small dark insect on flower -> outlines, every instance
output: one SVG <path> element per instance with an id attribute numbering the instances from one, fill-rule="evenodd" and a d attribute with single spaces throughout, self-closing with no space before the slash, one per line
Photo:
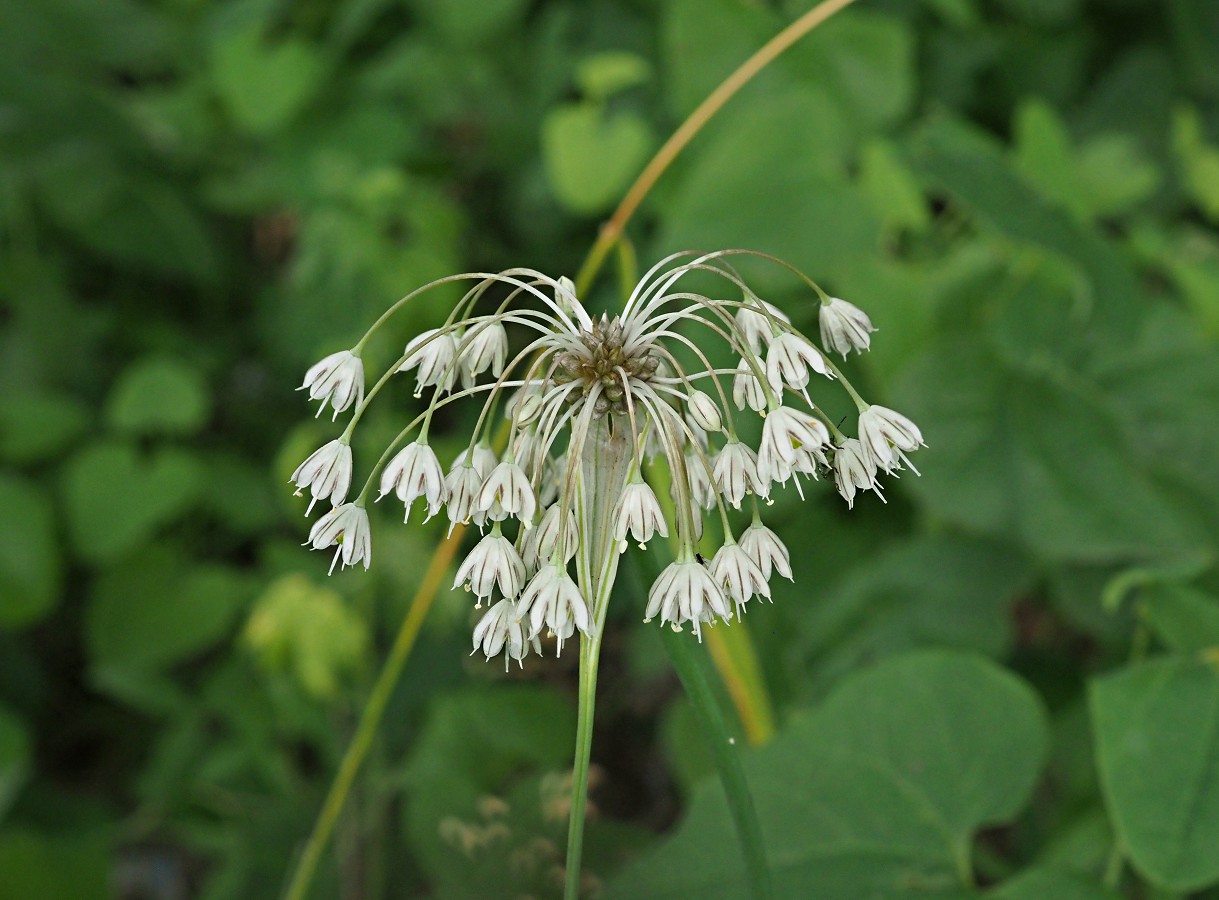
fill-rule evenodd
<path id="1" fill-rule="evenodd" d="M 707 566 L 707 562 L 704 556 L 700 552 L 696 552 L 695 557 L 698 563 L 703 566 Z"/>

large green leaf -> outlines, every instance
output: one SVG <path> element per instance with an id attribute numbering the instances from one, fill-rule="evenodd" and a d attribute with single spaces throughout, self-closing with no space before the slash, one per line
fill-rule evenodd
<path id="1" fill-rule="evenodd" d="M 943 533 L 907 541 L 868 556 L 844 581 L 819 595 L 800 619 L 801 646 L 818 676 L 817 686 L 857 666 L 860 661 L 928 644 L 953 646 L 991 654 L 1002 653 L 1010 639 L 1011 625 L 1008 609 L 1014 597 L 1031 583 L 1033 574 L 1027 561 L 1007 545 Z M 786 597 L 798 603 L 808 595 L 808 588 L 798 581 L 794 586 L 777 585 L 779 603 Z"/>
<path id="2" fill-rule="evenodd" d="M 1015 677 L 982 658 L 948 651 L 930 651 L 898 657 L 849 678 L 814 712 L 797 718 L 775 742 L 745 759 L 746 771 L 765 836 L 777 897 L 808 896 L 812 884 L 818 896 L 841 898 L 963 896 L 968 893 L 971 839 L 979 827 L 1011 819 L 1024 805 L 1040 771 L 1047 747 L 1046 718 L 1034 693 Z M 612 885 L 611 897 L 749 897 L 727 810 L 717 785 L 700 791 L 675 835 L 628 870 Z"/>
<path id="3" fill-rule="evenodd" d="M 1219 731 L 1219 673 L 1214 664 L 1183 657 L 1168 657 L 1140 663 L 1094 681 L 1091 694 L 1099 767 L 1106 804 L 1122 844 L 1134 866 L 1153 884 L 1174 891 L 1191 891 L 1219 881 Z"/>
<path id="4" fill-rule="evenodd" d="M 1219 455 L 1212 451 L 1219 442 L 1219 416 L 1214 415 L 1214 398 L 1219 395 L 1219 360 L 1214 341 L 1202 338 L 1197 321 L 1176 308 L 1163 305 L 1150 311 L 1140 328 L 1137 338 L 1129 342 L 1109 344 L 1100 349 L 1090 365 L 1099 389 L 1114 400 L 1130 451 L 1157 480 L 1172 487 L 1176 497 L 1210 525 L 1210 552 L 1219 540 L 1219 505 L 1213 501 L 1219 494 Z M 1198 544 L 1200 538 L 1192 536 L 1185 546 Z"/>
<path id="5" fill-rule="evenodd" d="M 86 615 L 85 634 L 93 667 L 103 670 L 115 669 L 142 672 L 161 669 L 185 659 L 213 645 L 229 631 L 242 605 L 247 602 L 252 592 L 248 579 L 232 569 L 219 565 L 185 566 L 180 549 L 155 544 L 98 577 Z"/>
<path id="6" fill-rule="evenodd" d="M 564 206 L 574 212 L 587 214 L 601 211 L 611 206 L 622 190 L 639 171 L 647 157 L 652 138 L 646 121 L 637 115 L 625 112 L 608 115 L 599 103 L 586 103 L 561 105 L 549 113 L 543 123 L 542 144 L 547 175 L 555 195 Z"/>
<path id="7" fill-rule="evenodd" d="M 273 43 L 265 38 L 261 27 L 254 26 L 227 35 L 218 44 L 213 54 L 212 71 L 217 90 L 236 124 L 243 130 L 256 135 L 269 134 L 283 127 L 310 101 L 321 85 L 325 67 L 323 59 L 316 49 L 303 39 L 289 38 Z"/>
<path id="8" fill-rule="evenodd" d="M 727 0 L 674 0 L 665 6 L 662 33 L 669 85 L 666 94 L 674 115 L 685 116 L 777 29 L 773 19 L 760 7 Z M 761 73 L 744 95 L 744 100 L 767 93 L 783 79 L 774 67 Z"/>
<path id="9" fill-rule="evenodd" d="M 16 463 L 38 462 L 59 453 L 71 444 L 87 427 L 88 417 L 82 404 L 69 395 L 46 392 L 23 392 L 0 398 L 0 458 Z"/>
<path id="10" fill-rule="evenodd" d="M 139 433 L 193 434 L 206 423 L 210 401 L 205 383 L 195 369 L 179 360 L 154 356 L 137 361 L 127 368 L 116 382 L 107 401 L 107 421 L 115 429 Z"/>
<path id="11" fill-rule="evenodd" d="M 839 15 L 798 44 L 784 61 L 798 77 L 826 88 L 837 104 L 862 132 L 892 124 L 907 112 L 914 96 L 914 44 L 910 30 L 896 17 L 858 9 Z"/>
<path id="12" fill-rule="evenodd" d="M 182 451 L 169 449 L 144 455 L 130 445 L 117 443 L 98 443 L 85 448 L 67 463 L 64 479 L 64 491 L 71 534 L 80 553 L 90 560 L 109 560 L 128 552 L 152 535 L 157 528 L 176 517 L 192 503 L 203 486 L 203 473 L 194 456 Z"/>
<path id="13" fill-rule="evenodd" d="M 50 900 L 105 900 L 114 896 L 108 882 L 112 874 L 109 836 L 101 830 L 45 834 L 26 828 L 12 828 L 0 832 L 0 900 L 28 900 L 32 898 L 46 898 Z"/>
<path id="14" fill-rule="evenodd" d="M 1142 468 L 1116 414 L 1092 386 L 1063 372 L 1041 372 L 1011 365 L 971 340 L 940 347 L 908 372 L 899 392 L 903 409 L 920 423 L 931 449 L 917 461 L 923 475 L 909 484 L 936 512 L 969 527 L 1016 538 L 1039 554 L 1051 559 L 1103 561 L 1150 555 L 1178 555 L 1205 541 L 1185 515 Z"/>
<path id="15" fill-rule="evenodd" d="M 1161 640 L 1173 651 L 1183 653 L 1203 652 L 1214 648 L 1219 650 L 1219 597 L 1188 586 L 1170 583 L 1158 583 L 1143 589 L 1140 596 L 1140 611 L 1143 618 Z"/>
<path id="16" fill-rule="evenodd" d="M 1019 874 L 986 895 L 989 900 L 1084 900 L 1120 900 L 1122 895 L 1092 879 L 1079 874 L 1047 867 L 1038 867 Z"/>
<path id="17" fill-rule="evenodd" d="M 843 174 L 852 141 L 841 113 L 822 90 L 811 88 L 789 88 L 771 95 L 765 103 L 743 108 L 677 169 L 675 185 L 662 209 L 659 251 L 744 247 L 770 252 L 819 277 L 832 277 L 872 258 L 880 243 L 881 223 L 864 196 Z M 751 286 L 763 292 L 792 287 L 792 276 L 773 267 L 749 268 Z"/>
<path id="18" fill-rule="evenodd" d="M 974 131 L 949 121 L 935 120 L 923 128 L 912 142 L 912 157 L 925 173 L 986 225 L 1013 241 L 1038 247 L 1068 259 L 1079 268 L 1092 287 L 1087 309 L 1091 322 L 1088 336 L 1093 342 L 1132 335 L 1142 309 L 1134 276 L 1115 248 L 1060 207 L 1050 204 L 1016 173 L 993 142 Z"/>

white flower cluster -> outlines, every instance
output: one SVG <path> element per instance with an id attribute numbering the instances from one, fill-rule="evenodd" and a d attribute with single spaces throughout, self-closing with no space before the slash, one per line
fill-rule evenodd
<path id="1" fill-rule="evenodd" d="M 866 404 L 826 356 L 780 310 L 754 296 L 724 259 L 738 250 L 698 256 L 678 253 L 647 272 L 618 315 L 593 317 L 581 303 L 571 282 L 526 269 L 461 277 L 476 281 L 443 326 L 416 336 L 365 399 L 361 346 L 328 357 L 309 370 L 302 389 L 337 413 L 356 403 L 356 412 L 344 434 L 315 452 L 292 475 L 297 488 L 334 507 L 313 526 L 308 543 L 318 550 L 334 546 L 344 565 L 369 564 L 371 550 L 365 500 L 375 481 L 381 499 L 393 493 L 408 514 L 418 501 L 429 519 L 444 510 L 451 524 L 474 523 L 484 534 L 457 570 L 455 581 L 490 606 L 474 630 L 474 650 L 520 661 L 548 633 L 558 641 L 600 633 L 620 554 L 629 543 L 673 536 L 677 553 L 649 590 L 644 618 L 694 630 L 739 616 L 753 597 L 769 598 L 772 574 L 792 579 L 788 550 L 762 520 L 760 506 L 775 486 L 826 475 L 851 506 L 859 491 L 880 491 L 878 477 L 909 465 L 908 455 L 924 444 L 918 427 L 894 410 Z M 356 501 L 346 502 L 352 470 L 349 436 L 366 407 L 395 372 L 415 372 L 415 396 L 431 391 L 427 408 L 386 451 Z M 450 402 L 479 395 L 483 406 L 468 446 L 446 472 L 427 440 L 433 413 Z M 864 312 L 810 284 L 819 295 L 821 344 L 841 354 L 867 349 L 874 329 Z M 815 377 L 839 380 L 859 407 L 857 438 L 846 437 L 812 401 L 809 391 Z M 739 299 L 715 299 L 678 287 L 685 275 L 705 271 L 723 278 Z M 707 512 L 718 512 L 723 543 L 708 559 L 699 552 Z M 752 447 L 738 433 L 736 417 L 748 409 L 763 416 L 760 441 Z M 753 522 L 736 537 L 728 512 L 749 499 Z M 506 449 L 498 457 L 490 448 L 501 406 L 508 420 Z M 494 285 L 507 289 L 494 313 L 473 312 Z M 658 475 L 669 482 L 672 506 L 663 506 L 650 484 Z M 527 339 L 510 358 L 509 327 Z M 736 364 L 712 363 L 727 350 Z"/>

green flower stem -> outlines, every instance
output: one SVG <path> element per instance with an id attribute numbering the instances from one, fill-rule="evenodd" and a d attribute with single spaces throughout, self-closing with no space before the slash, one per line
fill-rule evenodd
<path id="1" fill-rule="evenodd" d="M 356 731 L 344 755 L 308 841 L 297 862 L 285 895 L 285 900 L 303 900 L 306 896 L 322 854 L 334 829 L 358 773 L 372 744 L 389 700 L 395 688 L 444 575 L 448 571 L 465 529 L 459 524 L 437 550 L 414 598 L 380 674 L 363 709 Z"/>
<path id="2" fill-rule="evenodd" d="M 712 683 L 711 663 L 702 648 L 689 634 L 676 632 L 668 627 L 660 627 L 661 637 L 691 705 L 692 711 L 705 740 L 724 791 L 737 834 L 752 895 L 757 900 L 770 900 L 774 895 L 764 839 L 750 792 L 735 744 Z M 651 583 L 659 575 L 661 551 L 657 550 L 634 555 L 639 562 L 637 584 Z"/>
<path id="3" fill-rule="evenodd" d="M 769 900 L 773 893 L 764 840 L 740 759 L 712 685 L 706 657 L 687 634 L 675 632 L 667 627 L 661 627 L 662 639 L 677 672 L 709 749 L 726 796 L 737 834 L 753 896 L 758 900 Z"/>
<path id="4" fill-rule="evenodd" d="M 762 746 L 772 739 L 776 730 L 774 711 L 766 686 L 757 652 L 745 622 L 737 621 L 732 627 L 709 629 L 704 639 L 713 662 L 728 692 L 740 720 L 746 739 L 751 746 Z"/>
<path id="5" fill-rule="evenodd" d="M 582 852 L 594 719 L 596 686 L 600 647 L 600 630 L 592 637 L 582 637 L 579 676 L 579 704 L 572 784 L 572 796 L 566 852 L 565 900 L 578 900 L 582 869 Z"/>
<path id="6" fill-rule="evenodd" d="M 648 163 L 602 228 L 575 280 L 578 295 L 584 293 L 591 285 L 609 252 L 624 233 L 627 224 L 659 179 L 690 142 L 733 96 L 779 56 L 811 31 L 852 3 L 854 0 L 824 0 L 784 28 L 744 62 L 709 94 L 676 130 Z"/>

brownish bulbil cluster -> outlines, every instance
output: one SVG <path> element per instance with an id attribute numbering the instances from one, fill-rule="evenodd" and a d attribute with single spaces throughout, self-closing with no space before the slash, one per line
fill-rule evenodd
<path id="1" fill-rule="evenodd" d="M 627 410 L 623 372 L 628 377 L 646 381 L 656 374 L 661 358 L 647 351 L 631 354 L 626 351 L 623 325 L 619 316 L 610 320 L 604 314 L 599 321 L 594 321 L 591 330 L 580 333 L 580 340 L 587 352 L 569 351 L 558 355 L 555 381 L 559 383 L 581 381 L 581 394 L 572 393 L 568 400 L 574 403 L 590 395 L 595 385 L 600 384 L 602 389 L 594 402 L 594 415 L 599 417 L 608 413 L 625 414 Z"/>

